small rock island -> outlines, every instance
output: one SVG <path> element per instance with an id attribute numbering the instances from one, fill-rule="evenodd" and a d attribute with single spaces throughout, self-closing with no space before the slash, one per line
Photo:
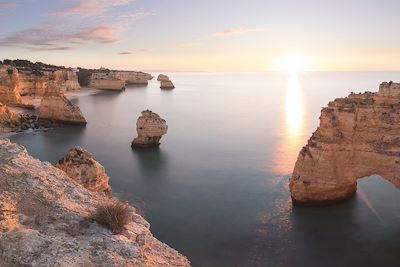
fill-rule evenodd
<path id="1" fill-rule="evenodd" d="M 157 79 L 160 83 L 160 88 L 163 89 L 174 89 L 175 87 L 174 85 L 168 76 L 161 74 L 160 74 Z"/>
<path id="2" fill-rule="evenodd" d="M 348 97 L 337 99 L 329 103 L 327 107 L 322 109 L 320 119 L 320 125 L 309 140 L 306 146 L 301 150 L 294 168 L 293 174 L 290 180 L 290 188 L 293 204 L 327 204 L 334 203 L 351 198 L 357 191 L 357 180 L 367 176 L 378 175 L 387 180 L 399 188 L 400 185 L 400 83 L 385 82 L 380 85 L 379 92 L 375 93 L 368 92 L 360 94 L 351 93 Z"/>
<path id="3" fill-rule="evenodd" d="M 141 148 L 156 147 L 160 145 L 160 141 L 161 137 L 167 133 L 168 127 L 165 120 L 163 119 L 157 114 L 149 110 L 146 110 L 141 113 L 142 115 L 138 118 L 136 126 L 137 134 L 138 135 L 132 142 L 131 146 Z"/>

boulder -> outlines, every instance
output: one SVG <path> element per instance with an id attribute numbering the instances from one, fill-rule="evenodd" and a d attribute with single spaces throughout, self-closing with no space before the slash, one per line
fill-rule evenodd
<path id="1" fill-rule="evenodd" d="M 91 153 L 78 146 L 71 149 L 56 165 L 56 167 L 62 170 L 70 177 L 82 185 L 87 189 L 94 192 L 102 192 L 111 198 L 112 192 L 110 185 L 108 184 L 109 178 L 105 172 L 104 167 L 100 163 L 96 161 Z"/>
<path id="2" fill-rule="evenodd" d="M 159 146 L 161 137 L 167 133 L 168 127 L 165 120 L 163 119 L 157 114 L 149 110 L 146 110 L 141 113 L 142 114 L 138 119 L 136 124 L 137 136 L 132 143 L 132 147 L 154 147 Z"/>

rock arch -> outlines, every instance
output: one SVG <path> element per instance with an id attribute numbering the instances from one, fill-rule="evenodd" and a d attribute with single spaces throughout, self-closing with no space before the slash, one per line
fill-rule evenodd
<path id="1" fill-rule="evenodd" d="M 378 93 L 367 92 L 362 94 L 351 94 L 347 97 L 337 99 L 329 103 L 327 107 L 322 109 L 320 119 L 320 125 L 299 154 L 289 185 L 293 203 L 298 204 L 325 204 L 337 202 L 347 199 L 354 195 L 357 189 L 357 180 L 366 176 L 379 175 L 400 189 L 400 89 L 400 83 L 382 83 Z"/>

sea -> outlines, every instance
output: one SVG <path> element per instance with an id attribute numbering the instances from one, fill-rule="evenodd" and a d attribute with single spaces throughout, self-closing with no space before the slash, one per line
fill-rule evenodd
<path id="1" fill-rule="evenodd" d="M 65 126 L 45 131 L 28 132 L 12 135 L 12 141 L 24 145 L 32 156 L 55 164 L 71 148 L 78 145 L 90 150 L 106 170 L 115 196 L 134 205 L 150 224 L 154 236 L 187 256 L 194 267 L 271 266 L 305 267 L 368 266 L 400 266 L 400 191 L 387 181 L 378 176 L 366 177 L 358 181 L 358 191 L 355 197 L 343 203 L 325 207 L 300 207 L 292 205 L 288 184 L 298 153 L 318 126 L 320 109 L 336 98 L 347 96 L 351 92 L 377 91 L 381 81 L 400 80 L 400 72 L 314 72 L 292 73 L 275 72 L 243 73 L 174 72 L 167 73 L 176 86 L 175 90 L 161 90 L 155 78 L 146 86 L 128 86 L 123 92 L 103 91 L 73 99 L 83 112 L 88 122 L 87 126 Z M 162 137 L 160 148 L 144 149 L 131 149 L 131 142 L 136 135 L 136 120 L 146 108 L 157 113 L 168 122 L 168 133 Z"/>

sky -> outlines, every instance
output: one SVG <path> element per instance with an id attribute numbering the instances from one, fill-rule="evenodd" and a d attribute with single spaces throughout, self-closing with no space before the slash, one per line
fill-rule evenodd
<path id="1" fill-rule="evenodd" d="M 107 68 L 133 70 L 202 71 L 258 71 L 279 70 L 295 63 L 300 70 L 400 70 L 400 1 L 396 0 L 213 0 L 9 0 L 0 0 L 0 60 L 7 58 L 13 59 L 20 58 L 73 67 Z"/>

